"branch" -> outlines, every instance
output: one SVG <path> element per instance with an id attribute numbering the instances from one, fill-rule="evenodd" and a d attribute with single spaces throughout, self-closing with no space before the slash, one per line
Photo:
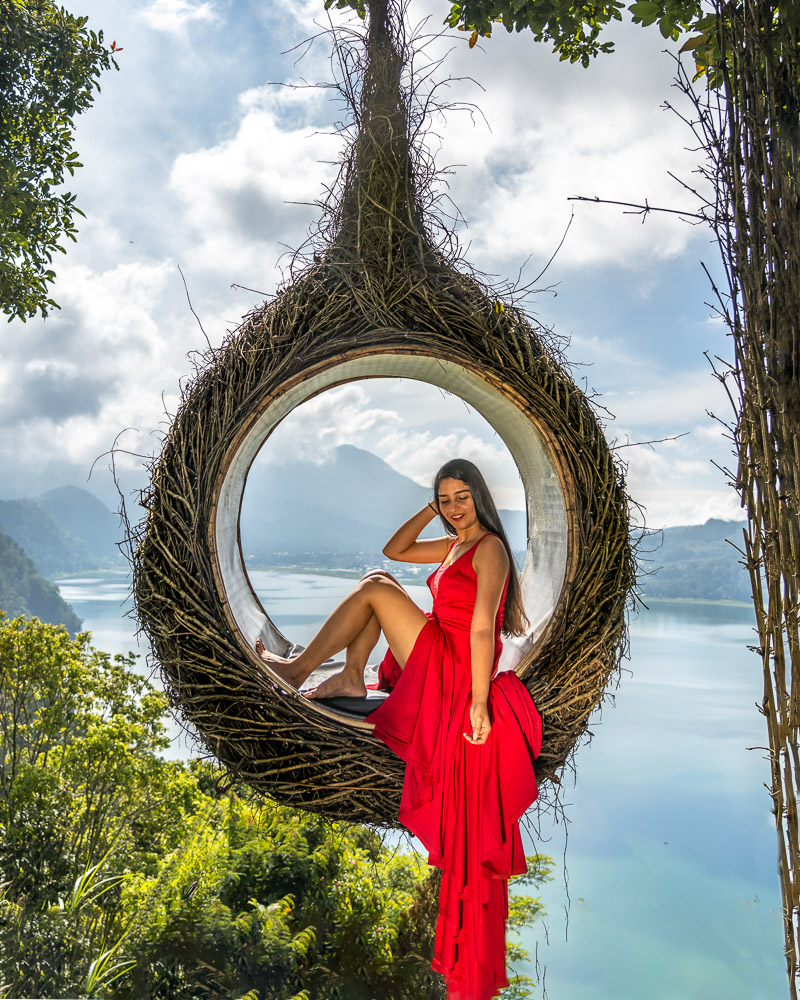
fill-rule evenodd
<path id="1" fill-rule="evenodd" d="M 626 447 L 644 446 L 642 445 L 650 446 L 653 451 L 653 445 L 677 440 L 687 435 L 691 432 L 681 432 L 681 433 L 663 438 L 637 442 L 627 442 L 623 444 L 614 443 L 611 450 L 616 451 Z"/>
<path id="2" fill-rule="evenodd" d="M 571 196 L 566 200 L 590 202 L 598 204 L 606 204 L 622 206 L 634 210 L 622 214 L 638 214 L 643 216 L 643 220 L 651 212 L 660 212 L 674 214 L 687 218 L 692 218 L 704 222 L 710 222 L 708 216 L 702 213 L 652 206 L 645 200 L 645 204 L 632 203 L 607 199 L 602 199 L 597 196 L 592 197 L 584 196 Z"/>

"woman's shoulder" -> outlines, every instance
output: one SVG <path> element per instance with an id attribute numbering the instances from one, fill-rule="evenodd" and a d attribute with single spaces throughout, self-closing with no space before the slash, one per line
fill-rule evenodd
<path id="1" fill-rule="evenodd" d="M 473 551 L 473 565 L 479 568 L 491 568 L 495 567 L 507 569 L 509 562 L 508 556 L 505 546 L 499 536 L 489 531 L 475 545 Z"/>

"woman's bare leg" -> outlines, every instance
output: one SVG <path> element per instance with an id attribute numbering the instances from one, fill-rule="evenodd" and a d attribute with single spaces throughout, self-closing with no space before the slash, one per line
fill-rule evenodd
<path id="1" fill-rule="evenodd" d="M 327 678 L 305 696 L 311 698 L 354 697 L 364 697 L 366 693 L 364 674 L 369 658 L 381 635 L 381 630 L 374 613 L 366 626 L 345 651 L 345 665 L 342 671 L 336 673 Z"/>
<path id="2" fill-rule="evenodd" d="M 266 650 L 259 639 L 255 649 L 270 668 L 295 687 L 299 687 L 314 670 L 332 656 L 356 642 L 368 628 L 374 615 L 378 627 L 383 631 L 398 662 L 403 666 L 421 630 L 428 620 L 401 586 L 388 574 L 370 574 L 362 580 L 353 592 L 338 606 L 306 648 L 296 657 L 289 659 L 273 655 Z M 370 635 L 368 630 L 362 642 L 365 647 Z"/>
<path id="3" fill-rule="evenodd" d="M 367 694 L 364 679 L 364 672 L 371 654 L 382 633 L 374 613 L 365 628 L 345 650 L 345 665 L 343 670 L 328 677 L 305 695 L 310 698 L 353 697 L 363 697 Z M 377 577 L 384 577 L 400 586 L 391 574 L 384 570 L 374 569 L 364 575 L 360 582 Z"/>

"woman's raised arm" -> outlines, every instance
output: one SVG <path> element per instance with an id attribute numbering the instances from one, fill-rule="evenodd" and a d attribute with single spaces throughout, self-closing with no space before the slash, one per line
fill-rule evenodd
<path id="1" fill-rule="evenodd" d="M 383 554 L 392 560 L 414 563 L 438 563 L 443 561 L 454 539 L 447 537 L 421 541 L 417 540 L 420 533 L 438 514 L 429 503 L 397 529 L 383 548 Z"/>

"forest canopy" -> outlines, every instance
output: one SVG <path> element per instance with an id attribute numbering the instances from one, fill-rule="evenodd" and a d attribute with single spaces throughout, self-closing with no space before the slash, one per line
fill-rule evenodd
<path id="1" fill-rule="evenodd" d="M 430 969 L 438 883 L 421 857 L 385 844 L 377 832 L 362 826 L 330 822 L 256 796 L 246 786 L 229 784 L 209 761 L 166 760 L 165 697 L 134 671 L 134 657 L 111 657 L 92 648 L 87 633 L 71 639 L 64 628 L 0 615 L 0 922 L 0 987 L 16 997 L 113 997 L 123 1000 L 228 1000 L 247 996 L 249 1000 L 363 1000 L 390 995 L 395 1000 L 443 997 L 441 981 Z M 517 930 L 534 920 L 542 908 L 537 898 L 514 894 L 509 926 Z M 537 886 L 549 877 L 550 860 L 536 856 L 522 884 Z M 530 996 L 530 983 L 521 976 L 506 994 L 508 1000 Z M 512 963 L 528 956 L 514 941 L 508 953 Z"/>

